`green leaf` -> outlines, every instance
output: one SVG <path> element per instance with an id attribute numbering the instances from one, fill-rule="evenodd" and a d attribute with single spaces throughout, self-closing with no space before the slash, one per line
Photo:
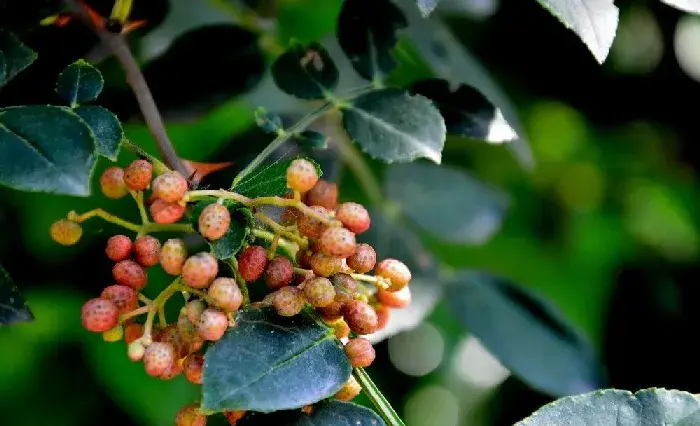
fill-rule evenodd
<path id="1" fill-rule="evenodd" d="M 121 144 L 125 136 L 121 124 L 118 119 L 113 113 L 102 107 L 98 106 L 79 106 L 73 110 L 92 130 L 95 136 L 97 153 L 113 161 L 116 161 Z"/>
<path id="2" fill-rule="evenodd" d="M 82 120 L 68 108 L 53 106 L 23 106 L 0 109 L 0 184 L 19 190 L 79 196 L 90 196 L 90 180 L 96 160 L 94 139 L 90 130 Z"/>
<path id="3" fill-rule="evenodd" d="M 371 410 L 357 404 L 335 400 L 328 400 L 315 405 L 311 414 L 307 415 L 299 410 L 278 412 L 262 415 L 257 414 L 248 416 L 242 419 L 236 426 L 254 426 L 258 425 L 265 426 L 269 425 L 290 426 L 385 426 L 385 422 L 375 413 Z"/>
<path id="4" fill-rule="evenodd" d="M 487 98 L 474 88 L 463 84 L 459 85 L 455 91 L 451 90 L 448 80 L 441 79 L 426 79 L 415 82 L 410 89 L 411 93 L 422 95 L 433 101 L 435 105 L 439 110 L 445 121 L 448 134 L 483 140 L 492 143 L 499 143 L 511 141 L 519 137 L 504 118 L 500 110 L 493 105 Z"/>
<path id="5" fill-rule="evenodd" d="M 389 0 L 374 0 L 370 2 L 363 0 L 345 0 L 338 18 L 337 35 L 340 46 L 357 72 L 363 77 L 369 80 L 380 79 L 391 72 L 397 64 L 391 54 L 397 43 L 397 31 L 407 26 L 406 18 L 393 2 Z"/>
<path id="6" fill-rule="evenodd" d="M 277 58 L 272 67 L 272 75 L 277 86 L 286 93 L 301 99 L 322 99 L 338 85 L 339 73 L 335 64 L 324 47 L 317 43 L 311 43 L 307 47 L 295 42 L 288 50 Z"/>
<path id="7" fill-rule="evenodd" d="M 693 419 L 688 416 L 697 416 L 697 412 L 700 408 L 700 403 L 696 397 L 687 392 L 654 388 L 637 391 L 634 395 L 629 391 L 613 389 L 601 390 L 580 395 L 563 398 L 546 405 L 529 417 L 519 422 L 514 426 L 534 426 L 574 424 L 579 425 L 632 426 L 647 425 L 682 425 Z"/>
<path id="8" fill-rule="evenodd" d="M 282 120 L 280 116 L 276 114 L 270 112 L 266 109 L 262 107 L 257 107 L 254 113 L 255 121 L 256 125 L 260 128 L 267 133 L 277 134 L 279 132 L 284 129 Z"/>
<path id="9" fill-rule="evenodd" d="M 96 100 L 102 90 L 105 83 L 99 70 L 85 61 L 80 59 L 67 67 L 58 75 L 55 92 L 74 109 L 78 104 Z"/>
<path id="10" fill-rule="evenodd" d="M 662 2 L 670 6 L 686 12 L 700 14 L 700 0 L 659 0 Z"/>
<path id="11" fill-rule="evenodd" d="M 424 17 L 428 17 L 437 6 L 439 0 L 416 0 L 417 5 L 421 13 Z"/>
<path id="12" fill-rule="evenodd" d="M 335 394 L 349 379 L 351 368 L 341 345 L 330 328 L 320 325 L 303 315 L 287 318 L 278 316 L 272 309 L 254 309 L 238 313 L 236 327 L 229 329 L 222 339 L 206 350 L 203 376 L 203 388 L 202 409 L 207 412 L 216 412 L 226 410 L 249 410 L 263 412 L 293 409 L 318 402 Z"/>
<path id="13" fill-rule="evenodd" d="M 250 198 L 270 196 L 282 196 L 288 192 L 286 180 L 286 170 L 295 158 L 288 159 L 270 163 L 262 166 L 252 172 L 243 179 L 233 189 L 238 193 Z M 319 165 L 313 159 L 305 158 L 316 166 L 319 177 L 322 176 L 322 171 Z"/>
<path id="14" fill-rule="evenodd" d="M 4 73 L 0 71 L 0 88 L 20 72 L 33 63 L 37 56 L 35 52 L 24 45 L 15 35 L 0 28 L 0 53 L 2 53 L 4 60 L 0 62 L 4 62 Z"/>
<path id="15" fill-rule="evenodd" d="M 9 274 L 1 265 L 0 267 L 0 325 L 6 325 L 30 321 L 34 320 L 34 316 L 20 295 L 16 286 Z"/>
<path id="16" fill-rule="evenodd" d="M 328 138 L 323 134 L 315 131 L 307 130 L 293 136 L 293 140 L 301 147 L 308 150 L 320 150 L 328 148 Z"/>
<path id="17" fill-rule="evenodd" d="M 447 241 L 461 243 L 482 244 L 489 240 L 500 228 L 508 205 L 508 199 L 505 195 L 457 169 L 425 163 L 393 165 L 387 169 L 386 182 L 386 190 L 388 197 L 399 203 L 404 214 L 424 229 Z"/>
<path id="18" fill-rule="evenodd" d="M 456 273 L 449 281 L 446 287 L 446 299 L 453 313 L 484 345 L 506 367 L 532 387 L 554 396 L 564 396 L 586 392 L 604 387 L 606 380 L 604 373 L 589 343 L 553 304 L 504 278 L 481 272 L 463 270 Z"/>
<path id="19" fill-rule="evenodd" d="M 599 63 L 604 63 L 614 40 L 618 23 L 619 11 L 612 0 L 538 0 L 538 2 L 560 21 L 563 25 L 573 31 L 586 45 Z"/>
<path id="20" fill-rule="evenodd" d="M 349 136 L 358 143 L 365 152 L 371 156 L 389 163 L 396 162 L 409 162 L 419 158 L 427 158 L 439 165 L 446 136 L 446 127 L 442 117 L 431 101 L 420 95 L 412 96 L 398 89 L 389 88 L 372 92 L 359 97 L 350 105 L 343 108 L 343 125 Z"/>
<path id="21" fill-rule="evenodd" d="M 0 84 L 6 80 L 7 72 L 7 64 L 5 58 L 5 57 L 2 51 L 0 51 Z"/>
<path id="22" fill-rule="evenodd" d="M 243 243 L 249 232 L 250 214 L 249 210 L 237 203 L 228 200 L 224 202 L 227 207 L 231 215 L 231 223 L 228 232 L 219 239 L 215 241 L 209 241 L 212 254 L 219 259 L 228 259 L 235 255 L 242 247 Z M 202 201 L 196 204 L 193 209 L 190 218 L 192 224 L 197 230 L 199 217 L 206 206 L 218 202 L 214 199 Z"/>

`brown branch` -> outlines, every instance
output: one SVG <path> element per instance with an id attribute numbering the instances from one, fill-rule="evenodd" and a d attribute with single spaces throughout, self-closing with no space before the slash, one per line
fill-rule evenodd
<path id="1" fill-rule="evenodd" d="M 136 98 L 143 116 L 165 162 L 170 168 L 180 172 L 183 176 L 188 177 L 189 171 L 178 156 L 167 134 L 162 118 L 141 70 L 133 55 L 124 35 L 107 31 L 104 27 L 96 25 L 78 0 L 62 0 L 71 13 L 76 15 L 82 22 L 94 31 L 101 41 L 118 60 L 125 72 L 127 81 Z"/>

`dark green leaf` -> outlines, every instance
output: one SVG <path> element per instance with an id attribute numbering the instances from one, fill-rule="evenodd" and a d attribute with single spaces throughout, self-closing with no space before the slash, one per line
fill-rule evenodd
<path id="1" fill-rule="evenodd" d="M 213 255 L 219 259 L 228 259 L 235 255 L 242 247 L 243 243 L 249 232 L 250 214 L 249 210 L 234 202 L 227 201 L 223 204 L 227 206 L 231 215 L 231 223 L 228 232 L 218 240 L 209 243 Z M 215 199 L 198 202 L 195 206 L 190 217 L 191 224 L 197 229 L 199 217 L 206 206 L 216 202 Z"/>
<path id="2" fill-rule="evenodd" d="M 614 40 L 618 23 L 619 11 L 612 0 L 538 0 L 541 5 L 552 13 L 566 27 L 572 30 L 586 45 L 599 63 L 604 63 Z"/>
<path id="3" fill-rule="evenodd" d="M 80 196 L 90 196 L 90 180 L 96 160 L 94 139 L 90 130 L 82 120 L 68 108 L 52 106 L 23 106 L 0 109 L 0 184 L 20 190 L 43 192 Z"/>
<path id="4" fill-rule="evenodd" d="M 32 313 L 20 295 L 16 286 L 6 270 L 0 265 L 0 325 L 6 325 L 31 321 L 35 318 Z"/>
<path id="5" fill-rule="evenodd" d="M 307 46 L 294 43 L 288 50 L 277 58 L 272 67 L 272 75 L 277 86 L 286 93 L 301 99 L 322 99 L 337 86 L 339 78 L 338 70 L 335 64 L 324 47 L 317 43 L 312 43 Z"/>
<path id="6" fill-rule="evenodd" d="M 529 417 L 517 423 L 516 426 L 574 425 L 637 426 L 644 425 L 653 426 L 690 424 L 683 423 L 688 416 L 695 416 L 700 407 L 700 403 L 696 397 L 687 392 L 654 388 L 639 391 L 633 394 L 628 391 L 612 389 L 601 390 L 580 395 L 563 398 L 546 405 Z"/>
<path id="7" fill-rule="evenodd" d="M 426 79 L 414 83 L 411 88 L 412 93 L 422 95 L 432 100 L 444 118 L 448 134 L 483 140 L 488 142 L 497 143 L 507 142 L 516 139 L 517 135 L 504 118 L 500 110 L 495 107 L 485 96 L 471 86 L 465 85 L 459 85 L 455 91 L 450 90 L 449 81 L 442 79 Z"/>
<path id="8" fill-rule="evenodd" d="M 6 80 L 7 72 L 7 64 L 4 55 L 2 51 L 0 51 L 0 84 Z"/>
<path id="9" fill-rule="evenodd" d="M 371 156 L 389 163 L 396 162 L 409 162 L 419 158 L 427 158 L 439 165 L 446 136 L 446 130 L 444 120 L 431 101 L 420 95 L 412 96 L 400 90 L 390 88 L 372 92 L 358 98 L 343 110 L 343 125 L 350 137 L 360 145 L 363 150 Z"/>
<path id="10" fill-rule="evenodd" d="M 250 198 L 254 198 L 268 196 L 282 196 L 288 192 L 286 180 L 286 171 L 294 158 L 270 163 L 260 167 L 252 172 L 243 179 L 233 188 L 238 193 L 246 196 Z M 309 158 L 305 158 L 315 164 L 319 175 L 322 176 L 322 171 L 316 162 Z"/>
<path id="11" fill-rule="evenodd" d="M 208 412 L 216 412 L 226 410 L 248 410 L 264 412 L 293 409 L 318 402 L 335 394 L 348 379 L 351 373 L 351 368 L 342 347 L 335 337 L 332 329 L 318 324 L 301 314 L 291 318 L 280 317 L 272 309 L 254 310 L 238 313 L 236 327 L 229 329 L 222 339 L 206 351 L 203 375 L 203 388 L 202 409 Z"/>
<path id="12" fill-rule="evenodd" d="M 37 54 L 23 44 L 15 35 L 0 28 L 0 51 L 4 57 L 4 69 L 5 67 L 4 77 L 0 79 L 0 88 L 4 85 L 16 75 L 27 67 L 36 60 Z"/>
<path id="13" fill-rule="evenodd" d="M 307 130 L 295 135 L 293 139 L 299 146 L 305 149 L 314 150 L 323 149 L 327 149 L 328 145 L 328 138 L 324 134 L 314 131 Z"/>
<path id="14" fill-rule="evenodd" d="M 440 0 L 416 0 L 419 9 L 424 17 L 428 17 L 430 14 L 436 7 L 439 1 Z"/>
<path id="15" fill-rule="evenodd" d="M 73 110 L 92 130 L 95 136 L 96 142 L 97 153 L 116 162 L 121 143 L 124 138 L 124 133 L 121 124 L 118 119 L 113 113 L 99 106 L 79 106 Z"/>
<path id="16" fill-rule="evenodd" d="M 604 387 L 606 379 L 601 366 L 588 342 L 574 326 L 570 324 L 553 304 L 504 278 L 474 271 L 458 271 L 448 284 L 446 298 L 453 313 L 484 345 L 494 355 L 509 369 L 532 387 L 554 396 L 565 396 L 587 392 Z"/>
<path id="17" fill-rule="evenodd" d="M 700 14 L 700 0 L 659 0 L 664 3 L 675 8 L 691 13 Z"/>
<path id="18" fill-rule="evenodd" d="M 374 80 L 390 73 L 396 64 L 391 52 L 397 43 L 397 31 L 407 26 L 406 18 L 403 14 L 391 0 L 345 0 L 338 19 L 337 36 L 340 46 L 351 62 L 356 71 L 363 77 L 369 80 Z"/>
<path id="19" fill-rule="evenodd" d="M 279 115 L 272 113 L 262 107 L 258 107 L 254 112 L 256 124 L 264 131 L 268 133 L 277 134 L 279 131 L 284 130 L 282 119 Z"/>
<path id="20" fill-rule="evenodd" d="M 491 238 L 500 228 L 508 203 L 506 195 L 486 185 L 463 172 L 452 168 L 425 163 L 412 163 L 414 164 L 393 165 L 388 168 L 386 178 L 386 189 L 388 197 L 399 203 L 404 214 L 426 230 L 445 240 L 459 243 L 482 244 Z"/>
<path id="21" fill-rule="evenodd" d="M 67 67 L 59 74 L 55 89 L 59 96 L 74 109 L 78 104 L 96 100 L 103 88 L 104 82 L 102 75 L 97 69 L 85 61 L 80 59 Z"/>
<path id="22" fill-rule="evenodd" d="M 334 400 L 328 400 L 315 405 L 312 413 L 308 415 L 298 410 L 283 411 L 267 414 L 252 413 L 241 420 L 236 426 L 274 425 L 279 426 L 385 426 L 384 421 L 375 413 L 369 409 L 353 403 Z"/>

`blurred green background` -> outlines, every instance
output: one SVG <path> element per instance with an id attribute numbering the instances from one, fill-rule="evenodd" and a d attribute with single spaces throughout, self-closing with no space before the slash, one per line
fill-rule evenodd
<path id="1" fill-rule="evenodd" d="M 617 38 L 606 64 L 599 66 L 581 42 L 534 1 L 446 0 L 431 19 L 444 21 L 469 51 L 468 61 L 476 61 L 492 78 L 483 85 L 498 84 L 517 114 L 536 163 L 532 169 L 522 167 L 507 147 L 449 138 L 443 163 L 462 168 L 507 193 L 511 201 L 501 232 L 483 246 L 452 245 L 421 233 L 423 244 L 447 266 L 481 268 L 507 276 L 551 299 L 590 339 L 609 373 L 612 387 L 632 390 L 655 386 L 700 392 L 700 376 L 693 343 L 700 317 L 694 301 L 700 296 L 698 263 L 700 208 L 697 101 L 700 97 L 700 20 L 653 1 L 617 1 L 621 16 Z M 89 199 L 22 193 L 0 188 L 0 261 L 15 279 L 37 318 L 33 323 L 0 328 L 0 404 L 3 425 L 92 425 L 97 424 L 170 425 L 177 410 L 197 397 L 197 389 L 181 377 L 167 383 L 147 378 L 141 365 L 128 361 L 123 343 L 109 344 L 80 328 L 80 305 L 110 283 L 110 264 L 103 254 L 104 241 L 118 229 L 100 222 L 86 223 L 84 239 L 76 246 L 66 249 L 49 240 L 49 225 L 70 210 L 85 211 L 100 205 L 133 220 L 139 216 L 129 201 L 110 201 L 99 195 Z M 369 370 L 409 426 L 507 425 L 525 417 L 551 398 L 528 388 L 470 337 L 440 302 L 422 324 L 377 345 L 378 359 Z M 249 95 L 231 98 L 204 114 L 170 115 L 168 130 L 181 156 L 195 161 L 235 161 L 235 169 L 268 140 L 252 130 L 252 111 L 259 105 L 284 114 L 300 107 L 269 86 L 269 76 Z M 333 36 L 340 0 L 279 0 L 279 42 L 283 45 L 293 38 L 309 41 Z M 158 54 L 178 33 L 206 22 L 230 22 L 230 10 L 213 2 L 172 0 L 163 25 L 138 41 L 142 58 Z M 411 81 L 427 72 L 408 39 L 402 41 L 395 81 Z M 154 152 L 148 131 L 135 119 L 125 125 L 128 138 Z M 342 176 L 343 193 L 362 196 L 353 177 L 345 172 Z M 187 85 L 187 63 L 168 70 Z M 109 82 L 120 78 L 107 60 L 103 69 Z M 471 79 L 470 69 L 452 69 L 450 76 Z M 42 55 L 48 49 L 28 36 L 27 43 Z M 213 57 L 225 54 L 227 46 L 207 46 Z M 224 182 L 232 175 L 225 171 L 213 179 Z M 96 176 L 108 165 L 102 158 Z M 133 158 L 123 152 L 120 164 Z M 11 102 L 0 93 L 2 105 Z"/>

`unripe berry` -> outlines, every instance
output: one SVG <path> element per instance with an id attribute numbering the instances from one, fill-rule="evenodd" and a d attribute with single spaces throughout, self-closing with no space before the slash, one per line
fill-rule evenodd
<path id="1" fill-rule="evenodd" d="M 129 286 L 137 291 L 141 291 L 145 286 L 147 282 L 147 274 L 144 268 L 133 260 L 124 260 L 115 264 L 112 270 L 113 277 L 118 284 Z"/>
<path id="2" fill-rule="evenodd" d="M 143 336 L 143 324 L 133 323 L 125 327 L 124 335 L 124 339 L 127 344 L 130 344 Z"/>
<path id="3" fill-rule="evenodd" d="M 183 282 L 193 288 L 198 289 L 206 288 L 214 280 L 218 273 L 218 263 L 214 256 L 207 252 L 200 252 L 188 258 L 183 265 L 181 274 Z"/>
<path id="4" fill-rule="evenodd" d="M 184 215 L 187 207 L 177 202 L 172 203 L 168 203 L 160 199 L 156 199 L 150 206 L 150 212 L 154 222 L 161 224 L 171 224 L 180 220 Z"/>
<path id="5" fill-rule="evenodd" d="M 201 314 L 198 325 L 198 334 L 202 339 L 210 341 L 218 341 L 223 336 L 229 325 L 227 315 L 217 309 L 207 308 Z"/>
<path id="6" fill-rule="evenodd" d="M 309 191 L 317 182 L 319 178 L 315 165 L 306 159 L 299 158 L 292 161 L 286 172 L 287 187 L 297 191 L 304 192 Z"/>
<path id="7" fill-rule="evenodd" d="M 364 338 L 356 338 L 350 340 L 344 347 L 345 352 L 348 357 L 350 364 L 355 368 L 363 368 L 371 365 L 375 358 L 375 351 L 370 341 Z"/>
<path id="8" fill-rule="evenodd" d="M 243 418 L 245 416 L 246 412 L 245 410 L 236 410 L 232 411 L 224 411 L 223 414 L 231 426 L 235 426 L 239 420 Z"/>
<path id="9" fill-rule="evenodd" d="M 303 283 L 303 291 L 306 299 L 313 307 L 323 307 L 327 306 L 333 302 L 335 297 L 335 290 L 331 281 L 323 277 L 318 277 L 309 280 Z"/>
<path id="10" fill-rule="evenodd" d="M 343 305 L 353 300 L 356 293 L 357 293 L 359 285 L 356 280 L 349 275 L 344 273 L 337 273 L 331 279 L 331 281 L 334 286 L 335 292 L 335 300 Z"/>
<path id="11" fill-rule="evenodd" d="M 304 298 L 301 291 L 295 287 L 286 286 L 276 291 L 272 299 L 272 303 L 279 316 L 289 317 L 294 316 L 300 313 L 304 304 Z"/>
<path id="12" fill-rule="evenodd" d="M 377 258 L 375 249 L 370 244 L 361 243 L 356 246 L 356 250 L 354 254 L 346 259 L 347 265 L 358 273 L 364 274 L 372 270 L 375 266 Z"/>
<path id="13" fill-rule="evenodd" d="M 102 333 L 103 340 L 110 343 L 120 341 L 124 336 L 124 327 L 119 323 L 117 326 L 109 330 Z"/>
<path id="14" fill-rule="evenodd" d="M 132 248 L 132 242 L 130 238 L 124 235 L 114 235 L 108 239 L 105 251 L 108 258 L 113 261 L 117 262 L 128 259 L 130 255 Z"/>
<path id="15" fill-rule="evenodd" d="M 347 229 L 340 227 L 328 227 L 322 234 L 319 240 L 319 246 L 322 252 L 328 256 L 343 259 L 353 255 L 356 250 L 356 243 L 355 234 Z"/>
<path id="16" fill-rule="evenodd" d="M 335 335 L 338 339 L 343 339 L 348 337 L 351 331 L 347 323 L 343 319 L 339 319 L 334 321 L 329 325 L 334 329 Z"/>
<path id="17" fill-rule="evenodd" d="M 224 236 L 228 232 L 231 221 L 231 217 L 229 211 L 224 205 L 217 203 L 213 203 L 206 206 L 201 213 L 198 220 L 198 225 L 199 233 L 205 238 L 212 241 L 217 240 Z"/>
<path id="18" fill-rule="evenodd" d="M 160 240 L 147 234 L 136 239 L 133 246 L 135 260 L 144 267 L 150 267 L 158 264 L 161 246 Z"/>
<path id="19" fill-rule="evenodd" d="M 129 188 L 136 191 L 141 191 L 147 188 L 151 182 L 153 169 L 151 163 L 145 160 L 140 159 L 134 161 L 125 168 L 124 177 L 124 181 Z"/>
<path id="20" fill-rule="evenodd" d="M 371 224 L 371 219 L 369 214 L 365 207 L 357 203 L 351 202 L 346 202 L 337 207 L 336 212 L 336 218 L 349 230 L 356 234 L 360 234 L 368 230 Z"/>
<path id="21" fill-rule="evenodd" d="M 380 303 L 391 308 L 403 308 L 409 305 L 411 301 L 411 294 L 410 287 L 407 286 L 402 289 L 394 292 L 392 292 L 380 289 L 375 293 L 375 296 Z"/>
<path id="22" fill-rule="evenodd" d="M 266 269 L 265 274 L 265 280 L 268 286 L 272 289 L 279 289 L 290 284 L 294 276 L 293 265 L 289 259 L 283 256 L 279 256 L 271 260 Z"/>
<path id="23" fill-rule="evenodd" d="M 128 194 L 128 188 L 124 180 L 124 170 L 119 167 L 108 167 L 103 173 L 100 178 L 100 185 L 102 193 L 107 197 L 111 199 L 118 199 L 123 197 Z"/>
<path id="24" fill-rule="evenodd" d="M 79 223 L 66 219 L 60 219 L 52 224 L 50 228 L 50 237 L 56 242 L 64 246 L 70 246 L 76 244 L 80 239 L 82 235 L 82 229 Z"/>
<path id="25" fill-rule="evenodd" d="M 313 254 L 309 261 L 310 266 L 314 273 L 318 276 L 325 277 L 329 277 L 335 274 L 339 271 L 342 264 L 342 259 L 337 258 L 328 256 L 326 254 L 319 252 Z"/>
<path id="26" fill-rule="evenodd" d="M 184 373 L 187 380 L 194 384 L 202 384 L 202 378 L 204 359 L 203 355 L 198 353 L 193 353 L 188 355 L 183 364 L 184 369 Z"/>
<path id="27" fill-rule="evenodd" d="M 361 392 L 362 388 L 355 378 L 351 375 L 349 379 L 341 389 L 335 394 L 335 398 L 341 401 L 348 402 L 355 398 Z"/>
<path id="28" fill-rule="evenodd" d="M 138 308 L 138 292 L 129 286 L 121 285 L 111 285 L 103 290 L 101 294 L 101 298 L 112 301 L 117 306 L 119 315 L 124 314 L 134 310 L 134 309 Z"/>
<path id="29" fill-rule="evenodd" d="M 385 259 L 378 264 L 375 270 L 375 275 L 388 279 L 391 281 L 390 287 L 386 290 L 391 291 L 397 291 L 407 286 L 411 278 L 411 273 L 408 267 L 402 262 L 395 259 Z"/>
<path id="30" fill-rule="evenodd" d="M 183 308 L 183 313 L 188 319 L 188 320 L 194 324 L 198 324 L 200 317 L 202 313 L 206 308 L 205 303 L 200 299 L 196 299 L 198 300 L 193 300 L 187 303 Z"/>
<path id="31" fill-rule="evenodd" d="M 81 312 L 81 318 L 83 327 L 92 332 L 102 333 L 113 328 L 118 324 L 119 314 L 118 308 L 114 302 L 101 298 L 95 298 L 87 301 L 82 307 Z"/>
<path id="32" fill-rule="evenodd" d="M 175 361 L 175 350 L 171 344 L 162 342 L 153 342 L 146 348 L 143 360 L 146 373 L 153 377 L 158 377 L 164 374 L 171 368 Z"/>
<path id="33" fill-rule="evenodd" d="M 379 304 L 374 305 L 374 309 L 377 315 L 377 331 L 384 329 L 388 324 L 390 320 L 391 316 L 391 309 L 385 305 Z"/>
<path id="34" fill-rule="evenodd" d="M 219 277 L 212 283 L 208 291 L 209 300 L 211 304 L 225 312 L 233 312 L 239 309 L 242 303 L 243 299 L 241 291 L 235 280 L 231 278 Z"/>
<path id="35" fill-rule="evenodd" d="M 135 362 L 140 361 L 144 358 L 146 347 L 139 341 L 135 341 L 128 344 L 127 355 L 130 360 Z"/>
<path id="36" fill-rule="evenodd" d="M 182 314 L 178 317 L 177 328 L 182 341 L 185 342 L 188 348 L 191 347 L 192 342 L 198 338 L 197 325 L 188 319 L 190 318 Z M 187 353 L 192 352 L 188 350 Z"/>
<path id="37" fill-rule="evenodd" d="M 315 239 L 320 237 L 323 232 L 327 227 L 327 225 L 316 217 L 303 214 L 301 214 L 298 219 L 297 225 L 299 232 L 309 238 Z M 330 218 L 332 217 L 331 212 L 323 207 L 319 206 L 313 206 L 309 208 L 323 217 Z"/>
<path id="38" fill-rule="evenodd" d="M 156 177 L 153 181 L 152 190 L 153 196 L 161 199 L 166 202 L 171 203 L 178 201 L 184 196 L 188 188 L 188 181 L 179 173 L 174 171 L 164 173 Z"/>
<path id="39" fill-rule="evenodd" d="M 342 309 L 342 313 L 351 330 L 360 335 L 367 335 L 373 333 L 377 330 L 378 322 L 378 318 L 376 312 L 370 305 L 363 301 L 353 300 L 344 305 Z"/>
<path id="40" fill-rule="evenodd" d="M 338 201 L 338 186 L 334 183 L 328 182 L 320 178 L 317 183 L 305 195 L 305 203 L 309 206 L 321 206 L 329 210 L 333 210 L 336 208 Z"/>
<path id="41" fill-rule="evenodd" d="M 184 240 L 175 238 L 173 239 L 168 239 L 163 245 L 160 251 L 159 260 L 161 266 L 165 272 L 171 275 L 181 275 L 182 267 L 187 257 L 187 250 Z"/>
<path id="42" fill-rule="evenodd" d="M 262 247 L 254 244 L 243 249 L 238 259 L 238 271 L 243 279 L 247 282 L 252 282 L 258 280 L 264 272 L 268 260 L 266 250 Z"/>
<path id="43" fill-rule="evenodd" d="M 207 417 L 201 413 L 197 404 L 192 404 L 182 408 L 177 414 L 175 424 L 177 426 L 205 426 L 207 421 Z"/>

